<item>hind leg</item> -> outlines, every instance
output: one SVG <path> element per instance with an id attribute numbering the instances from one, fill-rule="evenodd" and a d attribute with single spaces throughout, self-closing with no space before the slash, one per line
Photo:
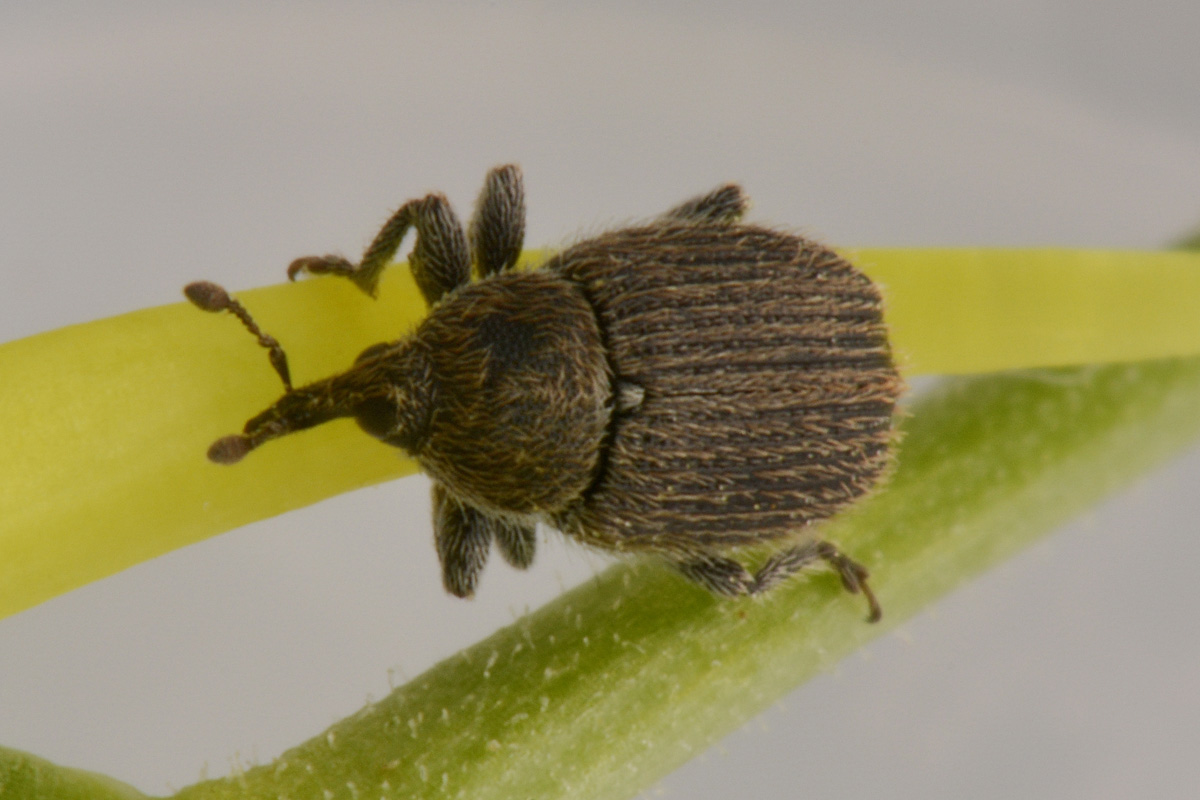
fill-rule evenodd
<path id="1" fill-rule="evenodd" d="M 753 575 L 735 560 L 720 556 L 702 556 L 675 562 L 674 566 L 686 577 L 715 593 L 725 596 L 735 596 L 765 593 L 815 561 L 825 561 L 839 576 L 845 589 L 853 594 L 862 593 L 867 600 L 869 609 L 868 622 L 878 622 L 882 615 L 882 609 L 867 582 L 869 574 L 865 568 L 844 554 L 834 545 L 825 541 L 814 541 L 793 547 L 771 556 Z"/>
<path id="2" fill-rule="evenodd" d="M 662 215 L 662 219 L 689 222 L 705 222 L 723 224 L 731 224 L 741 219 L 749 204 L 749 199 L 738 184 L 728 184 L 717 188 L 707 194 L 695 197 L 673 208 Z"/>
<path id="3" fill-rule="evenodd" d="M 710 555 L 690 558 L 672 562 L 672 566 L 685 577 L 716 594 L 727 597 L 734 597 L 753 593 L 756 581 L 743 565 L 732 559 L 720 556 Z"/>
<path id="4" fill-rule="evenodd" d="M 755 576 L 755 585 L 752 593 L 761 593 L 769 590 L 816 560 L 823 560 L 839 575 L 846 590 L 855 594 L 862 593 L 867 601 L 869 608 L 868 622 L 876 622 L 882 617 L 882 609 L 867 582 L 869 573 L 867 569 L 844 554 L 832 543 L 819 540 L 796 546 L 775 554 L 764 563 Z"/>

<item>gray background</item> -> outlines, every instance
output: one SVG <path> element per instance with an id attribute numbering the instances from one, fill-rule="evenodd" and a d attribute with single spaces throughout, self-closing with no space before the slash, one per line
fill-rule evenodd
<path id="1" fill-rule="evenodd" d="M 393 206 L 435 186 L 467 208 L 488 166 L 517 159 L 527 171 L 530 244 L 559 244 L 601 226 L 652 213 L 723 180 L 742 180 L 756 201 L 754 215 L 845 245 L 1041 245 L 1154 248 L 1200 221 L 1200 8 L 1192 0 L 872 3 L 606 3 L 602 9 L 551 3 L 204 3 L 6 3 L 0 7 L 0 341 L 177 299 L 183 283 L 202 276 L 237 288 L 277 281 L 291 257 L 338 248 L 355 255 Z M 665 797 L 1188 797 L 1200 790 L 1200 643 L 1196 631 L 1200 453 L 1194 453 L 940 604 L 797 693 L 662 784 Z M 70 764 L 105 771 L 156 793 L 268 758 L 602 567 L 604 562 L 552 537 L 529 575 L 493 563 L 474 603 L 450 600 L 439 587 L 424 481 L 409 478 L 210 539 L 0 622 L 0 742 Z"/>

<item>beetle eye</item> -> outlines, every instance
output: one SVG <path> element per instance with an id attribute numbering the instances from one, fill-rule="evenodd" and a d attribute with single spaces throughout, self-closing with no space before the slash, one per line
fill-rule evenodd
<path id="1" fill-rule="evenodd" d="M 382 439 L 393 433 L 398 425 L 398 410 L 396 405 L 386 397 L 371 397 L 360 403 L 355 409 L 354 416 L 361 429 L 365 432 L 377 438 Z"/>
<path id="2" fill-rule="evenodd" d="M 386 350 L 390 347 L 389 343 L 381 342 L 370 346 L 365 349 L 359 354 L 355 360 L 356 365 Z"/>

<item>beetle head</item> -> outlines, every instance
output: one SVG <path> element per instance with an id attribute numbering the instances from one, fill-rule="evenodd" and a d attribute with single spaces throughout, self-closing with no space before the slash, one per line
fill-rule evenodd
<path id="1" fill-rule="evenodd" d="M 414 341 L 380 343 L 367 348 L 346 372 L 300 387 L 292 387 L 286 356 L 276 340 L 259 329 L 243 306 L 214 284 L 202 282 L 185 287 L 185 296 L 201 309 L 214 312 L 228 311 L 236 316 L 270 353 L 270 362 L 284 384 L 285 393 L 279 400 L 247 422 L 242 433 L 220 438 L 208 450 L 209 460 L 232 465 L 265 442 L 342 417 L 353 417 L 364 431 L 386 443 L 415 452 L 423 441 L 428 425 L 431 385 L 428 361 Z"/>

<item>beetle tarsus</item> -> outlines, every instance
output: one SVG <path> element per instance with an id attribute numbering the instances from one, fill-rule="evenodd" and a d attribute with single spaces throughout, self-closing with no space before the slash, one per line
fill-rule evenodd
<path id="1" fill-rule="evenodd" d="M 355 266 L 341 256 L 331 255 L 323 256 L 308 256 L 295 259 L 286 270 L 289 281 L 295 281 L 300 274 L 305 273 L 316 275 L 330 274 L 328 275 L 351 276 L 355 271 Z"/>

